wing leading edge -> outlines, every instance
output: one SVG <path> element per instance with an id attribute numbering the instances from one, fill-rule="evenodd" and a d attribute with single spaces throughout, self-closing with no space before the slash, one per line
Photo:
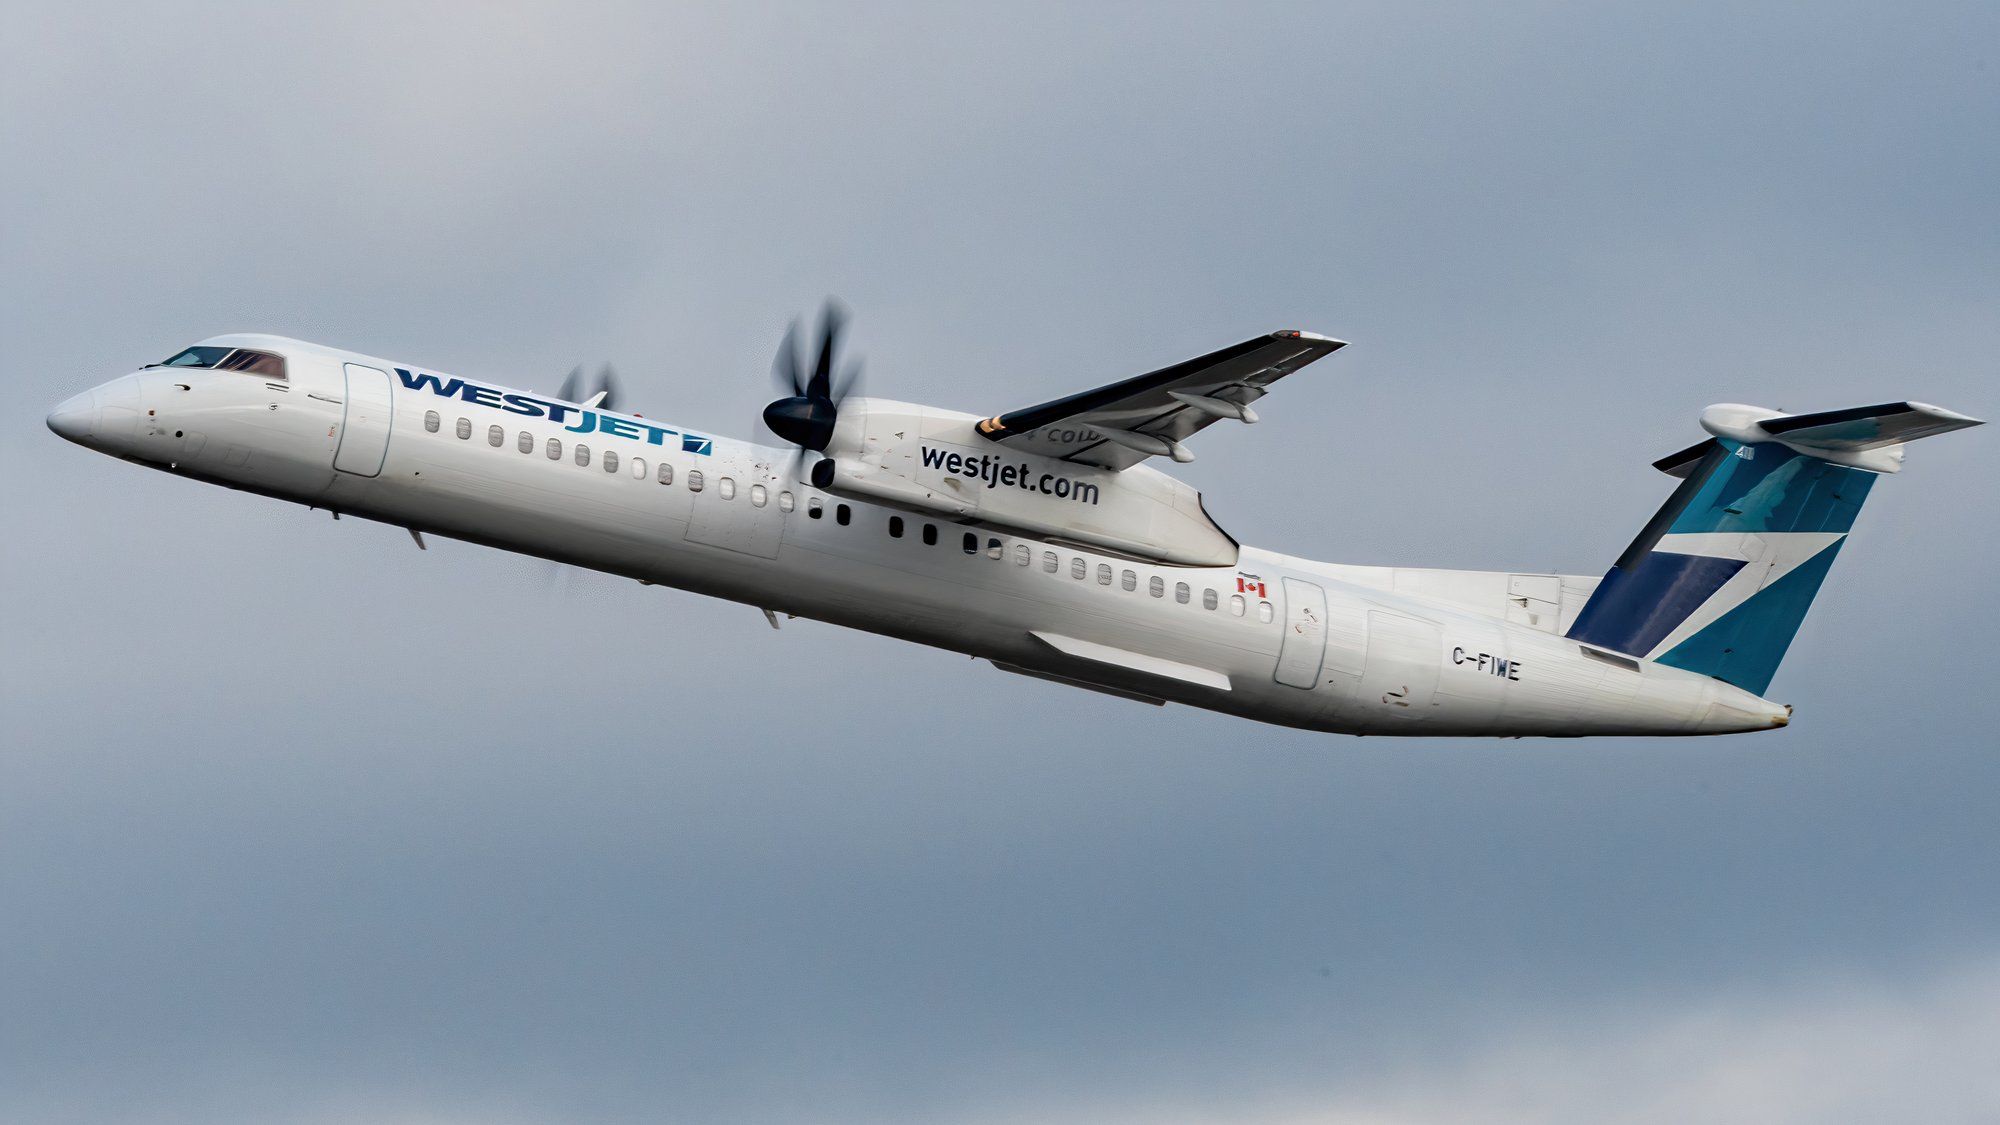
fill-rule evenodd
<path id="1" fill-rule="evenodd" d="M 1193 459 L 1180 442 L 1211 423 L 1226 418 L 1255 422 L 1251 404 L 1262 397 L 1271 383 L 1345 346 L 1345 342 L 1298 330 L 1265 335 L 1162 369 L 1099 388 L 988 418 L 976 427 L 982 436 L 1019 451 L 1117 470 L 1128 468 L 1156 454 L 1182 461 Z"/>

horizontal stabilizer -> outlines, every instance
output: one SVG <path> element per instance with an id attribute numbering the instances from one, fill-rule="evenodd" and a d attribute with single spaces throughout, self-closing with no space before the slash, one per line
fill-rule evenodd
<path id="1" fill-rule="evenodd" d="M 1911 402 L 1900 402 L 1848 409 L 1768 418 L 1758 422 L 1758 428 L 1794 447 L 1833 451 L 1863 451 L 1901 443 L 1982 424 L 1980 420 L 1928 404 Z"/>
<path id="2" fill-rule="evenodd" d="M 1713 448 L 1718 446 L 1717 439 L 1710 438 L 1653 462 L 1653 467 L 1670 476 L 1680 479 L 1687 478 L 1704 456 Z"/>
<path id="3" fill-rule="evenodd" d="M 1671 476 L 1686 479 L 1721 441 L 1743 446 L 1775 443 L 1812 458 L 1877 473 L 1894 473 L 1900 471 L 1906 442 L 1983 424 L 1977 419 L 1925 403 L 1900 402 L 1804 414 L 1789 414 L 1765 408 L 1731 403 L 1711 405 L 1702 412 L 1700 425 L 1715 437 L 1655 461 L 1654 467 Z"/>

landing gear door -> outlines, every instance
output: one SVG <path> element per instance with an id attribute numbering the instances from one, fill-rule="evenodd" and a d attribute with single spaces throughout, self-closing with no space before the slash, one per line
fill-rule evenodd
<path id="1" fill-rule="evenodd" d="M 1283 579 L 1286 613 L 1286 623 L 1274 677 L 1278 683 L 1309 690 L 1318 686 L 1325 653 L 1327 606 L 1324 589 L 1315 584 L 1287 577 Z"/>
<path id="2" fill-rule="evenodd" d="M 350 363 L 344 365 L 345 384 L 342 427 L 334 459 L 334 469 L 365 477 L 378 477 L 384 464 L 394 408 L 390 380 L 386 372 L 370 367 Z"/>

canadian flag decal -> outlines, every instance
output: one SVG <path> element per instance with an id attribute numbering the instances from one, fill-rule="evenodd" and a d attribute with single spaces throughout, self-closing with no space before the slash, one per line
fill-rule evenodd
<path id="1" fill-rule="evenodd" d="M 1266 587 L 1264 581 L 1259 576 L 1239 573 L 1237 577 L 1237 589 L 1239 593 L 1249 594 L 1259 598 L 1267 598 Z"/>

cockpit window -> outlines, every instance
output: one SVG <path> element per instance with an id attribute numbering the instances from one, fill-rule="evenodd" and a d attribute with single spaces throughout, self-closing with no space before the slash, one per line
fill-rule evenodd
<path id="1" fill-rule="evenodd" d="M 223 347 L 197 346 L 189 348 L 165 361 L 163 366 L 207 368 L 213 367 L 222 361 L 233 349 Z"/>
<path id="2" fill-rule="evenodd" d="M 266 378 L 282 380 L 288 378 L 283 357 L 270 353 L 239 348 L 215 367 L 220 370 L 240 371 Z"/>
<path id="3" fill-rule="evenodd" d="M 194 346 L 166 360 L 161 366 L 197 368 L 238 371 L 270 379 L 287 380 L 287 371 L 283 357 L 269 352 L 213 346 Z"/>

